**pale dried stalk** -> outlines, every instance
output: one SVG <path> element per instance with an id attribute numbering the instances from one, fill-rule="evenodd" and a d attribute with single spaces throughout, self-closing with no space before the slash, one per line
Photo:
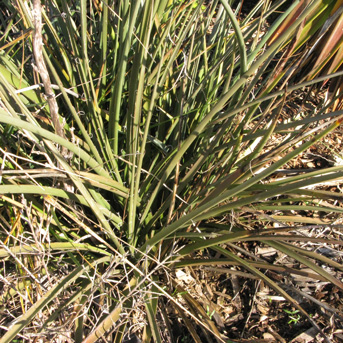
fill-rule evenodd
<path id="1" fill-rule="evenodd" d="M 45 89 L 45 93 L 49 107 L 52 121 L 56 134 L 64 138 L 65 136 L 63 128 L 59 120 L 58 107 L 52 87 L 50 77 L 43 57 L 42 48 L 43 43 L 42 40 L 42 25 L 41 4 L 40 0 L 33 0 L 33 19 L 34 23 L 33 44 L 33 51 L 35 60 L 35 64 L 38 72 L 40 76 Z"/>

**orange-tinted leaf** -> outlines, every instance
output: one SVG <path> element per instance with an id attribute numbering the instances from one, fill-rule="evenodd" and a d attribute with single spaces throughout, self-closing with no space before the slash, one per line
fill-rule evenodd
<path id="1" fill-rule="evenodd" d="M 339 48 L 343 41 L 343 37 L 342 33 L 343 29 L 343 15 L 342 13 L 335 22 L 334 26 L 330 28 L 328 34 L 322 36 L 321 44 L 318 45 L 318 49 L 315 49 L 320 53 L 313 67 L 313 72 L 310 77 L 311 78 L 317 75 L 319 71 L 323 68 L 334 55 Z"/>
<path id="2" fill-rule="evenodd" d="M 343 62 L 343 44 L 341 44 L 334 57 L 332 62 L 331 63 L 327 73 L 330 74 L 335 72 L 339 69 Z"/>
<path id="3" fill-rule="evenodd" d="M 314 36 L 318 30 L 322 29 L 319 34 L 320 37 L 325 34 L 326 30 L 322 28 L 324 28 L 326 23 L 328 26 L 328 18 L 330 18 L 331 9 L 333 5 L 333 1 L 329 2 L 325 1 L 320 1 L 317 6 L 306 19 L 306 22 L 301 32 L 297 41 L 297 46 L 295 50 L 297 50 L 304 45 L 305 41 L 306 42 Z"/>
<path id="4" fill-rule="evenodd" d="M 272 44 L 276 39 L 292 25 L 301 14 L 302 12 L 306 7 L 309 1 L 307 0 L 301 0 L 300 2 L 294 9 L 287 18 L 274 33 L 271 37 L 268 42 L 268 45 Z"/>
<path id="5" fill-rule="evenodd" d="M 343 0 L 336 0 L 336 2 L 330 14 L 332 15 L 334 13 L 342 6 L 343 6 Z"/>

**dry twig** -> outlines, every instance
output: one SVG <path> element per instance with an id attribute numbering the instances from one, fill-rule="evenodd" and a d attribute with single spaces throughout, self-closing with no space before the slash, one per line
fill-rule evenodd
<path id="1" fill-rule="evenodd" d="M 41 4 L 40 0 L 33 0 L 33 16 L 34 22 L 33 45 L 33 49 L 35 61 L 35 65 L 40 76 L 45 89 L 45 93 L 49 107 L 52 121 L 55 129 L 56 134 L 64 138 L 66 137 L 64 133 L 63 127 L 59 119 L 57 102 L 53 91 L 51 82 L 49 74 L 43 57 L 42 48 L 43 43 L 42 40 L 42 23 Z"/>

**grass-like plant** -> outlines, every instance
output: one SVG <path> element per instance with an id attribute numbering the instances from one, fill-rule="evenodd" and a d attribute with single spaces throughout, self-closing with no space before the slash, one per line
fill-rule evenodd
<path id="1" fill-rule="evenodd" d="M 341 76 L 343 72 L 313 77 L 301 83 L 294 75 L 280 72 L 283 67 L 295 65 L 290 53 L 299 37 L 298 32 L 311 19 L 316 29 L 305 31 L 309 39 L 319 32 L 335 7 L 336 1 L 311 1 L 297 8 L 298 0 L 291 3 L 260 1 L 249 13 L 241 14 L 241 3 L 233 5 L 230 1 L 166 1 L 52 0 L 14 1 L 4 0 L 0 13 L 0 133 L 1 137 L 0 232 L 1 281 L 5 287 L 0 299 L 2 316 L 0 342 L 32 341 L 36 338 L 76 342 L 122 342 L 133 332 L 144 342 L 161 342 L 176 339 L 171 319 L 176 313 L 195 342 L 227 342 L 232 337 L 219 326 L 210 301 L 184 288 L 176 276 L 176 270 L 196 271 L 211 264 L 214 274 L 233 273 L 244 270 L 246 277 L 263 281 L 320 331 L 320 327 L 283 285 L 282 281 L 267 274 L 268 270 L 329 282 L 342 291 L 343 283 L 322 265 L 343 272 L 343 265 L 316 252 L 300 248 L 297 241 L 339 245 L 341 241 L 304 235 L 307 229 L 333 227 L 333 221 L 323 221 L 326 213 L 341 213 L 342 194 L 309 187 L 343 178 L 343 165 L 335 165 L 275 178 L 276 173 L 340 125 L 343 112 L 330 110 L 333 102 L 318 102 L 315 108 L 303 107 L 294 115 L 285 111 L 299 91 Z M 252 241 L 261 246 L 268 246 L 296 261 L 297 268 L 268 262 L 243 249 L 242 245 Z M 320 213 L 321 218 L 307 218 L 309 212 Z M 286 53 L 285 64 L 277 68 L 277 63 Z M 337 310 L 330 308 L 335 319 L 341 316 Z M 280 27 L 290 17 L 291 25 Z"/>

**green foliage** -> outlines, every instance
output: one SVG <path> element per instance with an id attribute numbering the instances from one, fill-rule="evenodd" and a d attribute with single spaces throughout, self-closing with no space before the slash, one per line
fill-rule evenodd
<path id="1" fill-rule="evenodd" d="M 261 280 L 286 299 L 316 327 L 315 322 L 281 284 L 262 272 L 280 267 L 283 272 L 304 275 L 303 271 L 254 259 L 239 252 L 241 243 L 253 241 L 271 247 L 313 270 L 306 274 L 309 278 L 327 281 L 342 289 L 343 283 L 315 262 L 320 262 L 342 272 L 343 266 L 317 253 L 301 249 L 292 243 L 304 239 L 299 230 L 305 230 L 308 218 L 300 214 L 305 210 L 324 213 L 341 212 L 340 206 L 326 202 L 343 198 L 340 193 L 309 190 L 311 185 L 343 178 L 343 167 L 339 165 L 277 179 L 270 177 L 339 126 L 342 119 L 340 110 L 332 113 L 329 102 L 282 120 L 285 110 L 298 90 L 341 76 L 342 72 L 300 83 L 277 72 L 275 62 L 290 46 L 300 27 L 319 6 L 332 9 L 333 1 L 312 1 L 300 11 L 290 26 L 280 28 L 280 23 L 293 14 L 298 2 L 294 2 L 278 19 L 272 20 L 282 2 L 261 1 L 243 18 L 228 0 L 214 1 L 68 1 L 46 0 L 40 12 L 34 11 L 32 1 L 5 1 L 0 12 L 0 117 L 1 161 L 0 208 L 2 222 L 0 254 L 9 271 L 21 267 L 17 276 L 27 281 L 2 296 L 0 304 L 4 307 L 9 296 L 21 304 L 14 312 L 19 321 L 8 323 L 0 342 L 9 342 L 20 334 L 45 335 L 72 308 L 70 319 L 71 337 L 75 342 L 94 342 L 107 335 L 112 342 L 121 342 L 140 315 L 138 331 L 144 342 L 162 342 L 161 318 L 165 302 L 180 316 L 195 342 L 215 337 L 220 342 L 228 341 L 212 319 L 216 312 L 178 284 L 174 272 L 179 268 L 194 268 L 208 264 L 234 266 Z M 41 47 L 50 80 L 42 86 L 42 74 L 32 61 L 37 44 Z M 43 22 L 42 43 L 37 36 L 37 19 L 41 15 Z M 255 219 L 247 225 L 241 213 L 252 213 Z M 309 40 L 323 26 L 323 19 L 316 31 L 306 30 Z M 292 211 L 292 215 L 272 217 L 279 211 Z M 307 241 L 323 243 L 326 239 L 306 237 Z M 39 317 L 39 325 L 33 329 L 29 325 Z M 49 82 L 55 96 L 48 93 Z M 206 259 L 216 252 L 216 259 Z M 326 240 L 334 245 L 342 242 Z"/>
<path id="2" fill-rule="evenodd" d="M 285 310 L 283 311 L 289 315 L 289 319 L 288 324 L 292 324 L 294 325 L 298 324 L 298 323 L 301 318 L 300 313 L 299 315 L 299 310 L 289 311 L 291 310 Z"/>

